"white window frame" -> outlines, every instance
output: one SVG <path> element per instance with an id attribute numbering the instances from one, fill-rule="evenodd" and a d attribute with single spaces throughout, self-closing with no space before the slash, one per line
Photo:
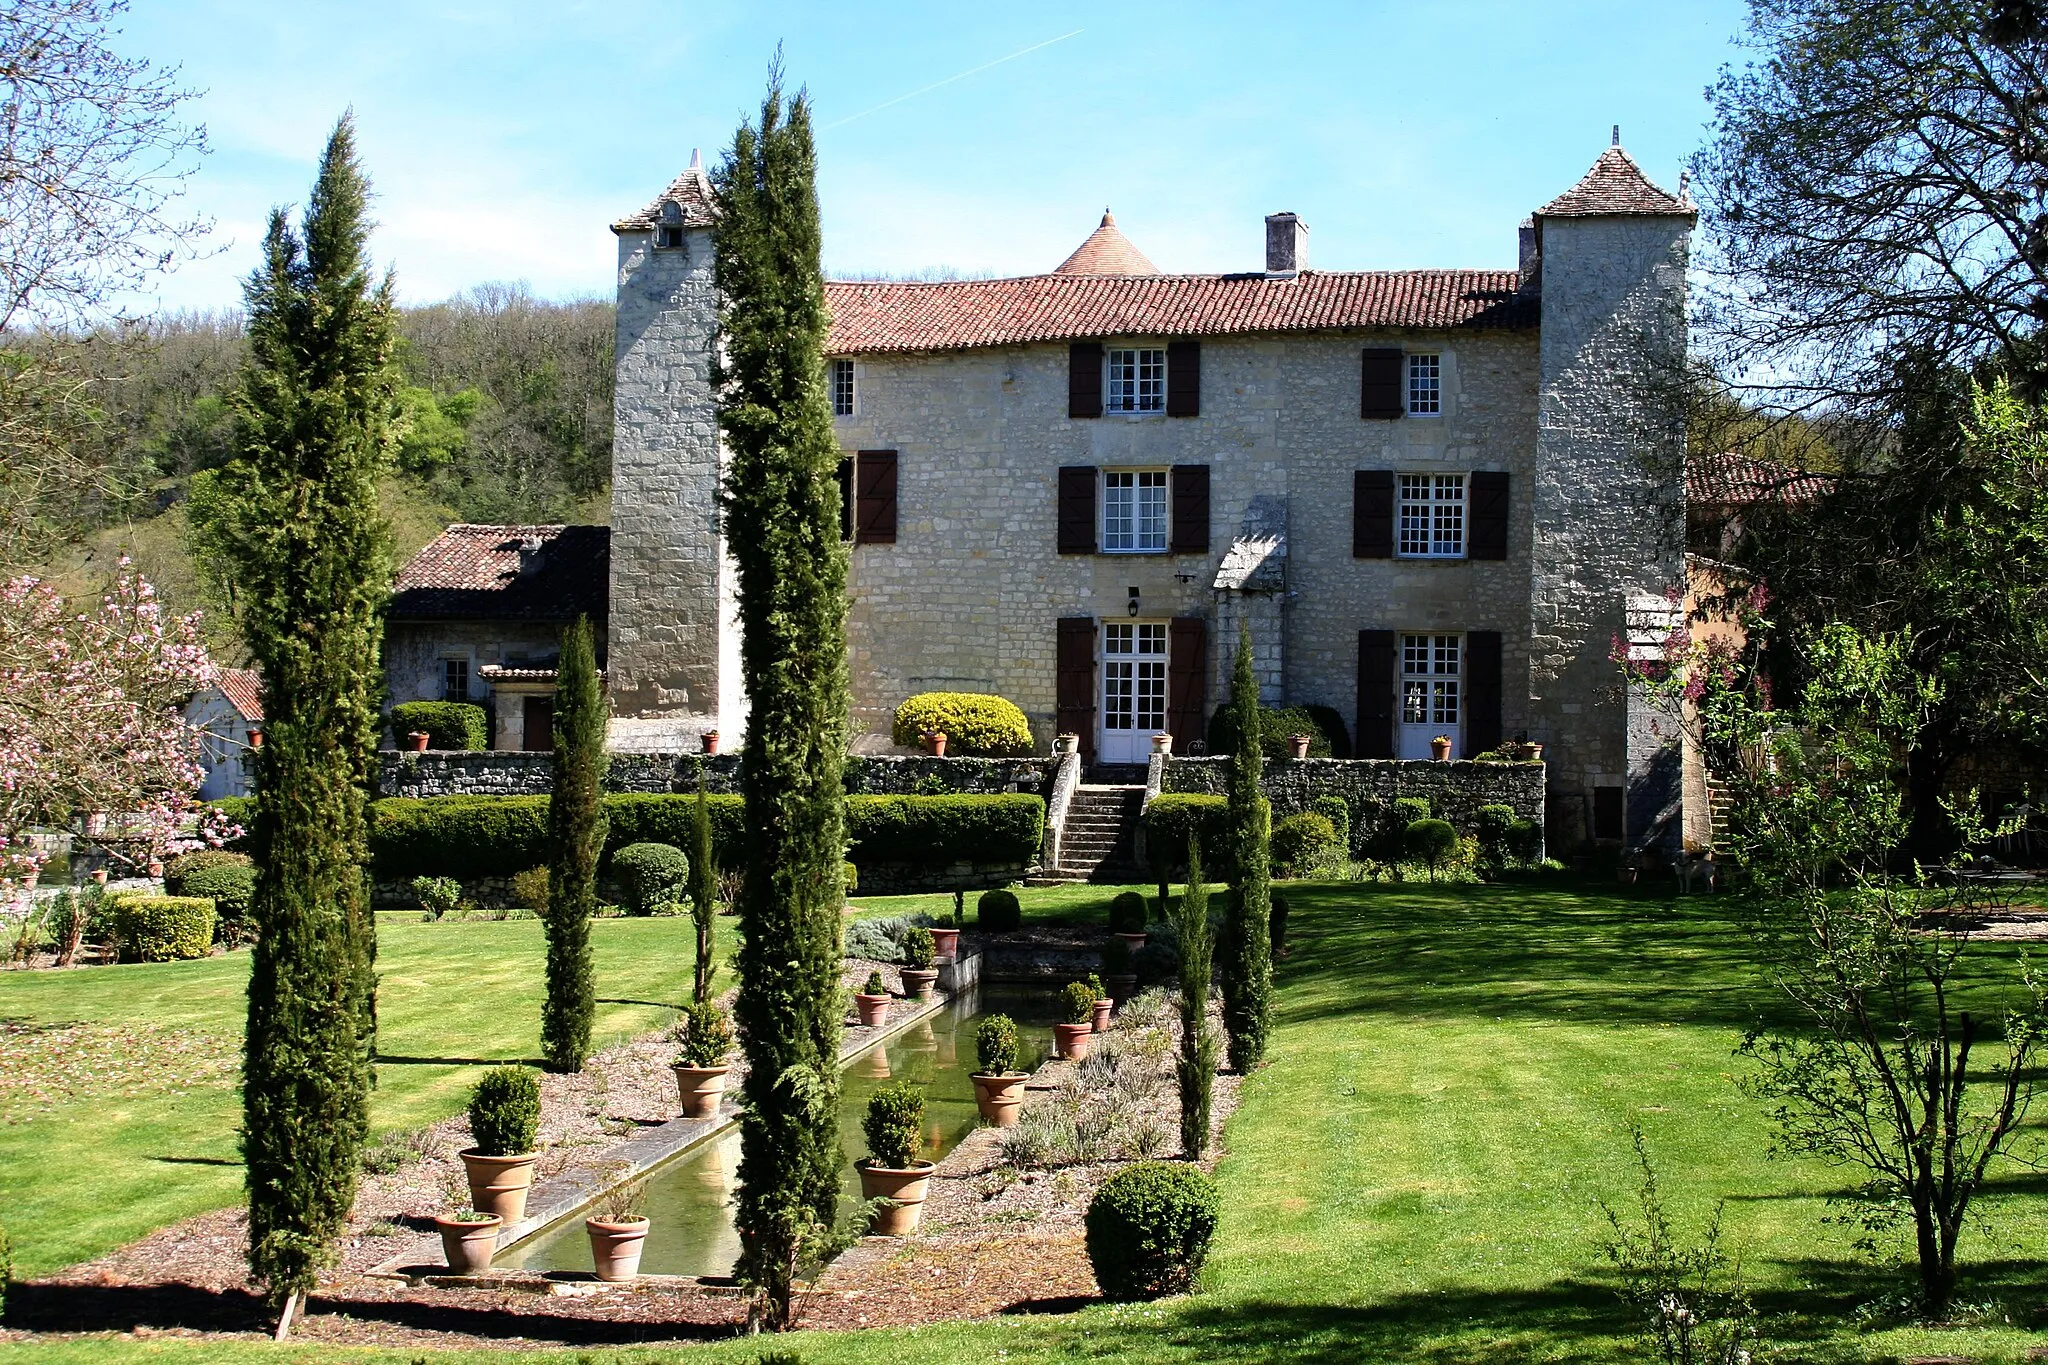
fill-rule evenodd
<path id="1" fill-rule="evenodd" d="M 849 417 L 854 415 L 856 410 L 857 392 L 854 362 L 849 359 L 835 359 L 830 362 L 830 394 L 834 417 Z"/>
<path id="2" fill-rule="evenodd" d="M 1406 382 L 1407 410 L 1410 416 L 1431 417 L 1442 415 L 1442 359 L 1440 353 L 1409 353 L 1406 358 Z"/>
<path id="3" fill-rule="evenodd" d="M 1430 741 L 1442 734 L 1451 737 L 1455 754 L 1462 743 L 1467 701 L 1463 685 L 1466 644 L 1464 634 L 1428 630 L 1400 632 L 1396 704 L 1400 738 L 1397 754 L 1404 759 L 1430 758 Z"/>
<path id="4" fill-rule="evenodd" d="M 1396 556 L 1409 559 L 1462 559 L 1467 557 L 1469 478 L 1464 473 L 1404 472 L 1396 474 Z"/>
<path id="5" fill-rule="evenodd" d="M 1099 750 L 1105 762 L 1143 763 L 1152 734 L 1165 731 L 1168 704 L 1170 633 L 1167 620 L 1112 620 L 1101 623 L 1098 639 L 1102 662 L 1099 702 L 1101 706 Z"/>
<path id="6" fill-rule="evenodd" d="M 1166 409 L 1167 374 L 1166 349 L 1163 345 L 1130 345 L 1106 348 L 1104 358 L 1103 404 L 1105 415 L 1162 415 Z"/>
<path id="7" fill-rule="evenodd" d="M 1102 554 L 1165 554 L 1170 545 L 1169 471 L 1163 467 L 1108 468 L 1102 472 L 1099 531 Z"/>

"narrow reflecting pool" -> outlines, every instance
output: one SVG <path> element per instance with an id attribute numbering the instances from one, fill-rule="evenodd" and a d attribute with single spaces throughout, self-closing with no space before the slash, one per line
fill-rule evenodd
<path id="1" fill-rule="evenodd" d="M 891 1080 L 906 1079 L 924 1088 L 927 1102 L 925 1159 L 938 1160 L 974 1130 L 978 1119 L 970 1076 L 976 1068 L 974 1028 L 987 1013 L 1007 1013 L 1020 1025 L 1020 1067 L 1034 1071 L 1049 1050 L 1053 1004 L 1051 988 L 1019 989 L 991 986 L 972 992 L 855 1059 L 843 1073 L 840 1124 L 846 1163 L 840 1180 L 845 1208 L 860 1201 L 859 1180 L 851 1162 L 867 1152 L 860 1125 L 870 1096 Z M 646 1211 L 652 1223 L 641 1266 L 643 1274 L 728 1275 L 740 1249 L 732 1221 L 731 1198 L 737 1184 L 741 1137 L 736 1126 L 718 1139 L 656 1169 L 645 1181 Z M 497 1266 L 538 1270 L 592 1270 L 589 1242 L 580 1217 L 571 1218 L 497 1257 Z"/>

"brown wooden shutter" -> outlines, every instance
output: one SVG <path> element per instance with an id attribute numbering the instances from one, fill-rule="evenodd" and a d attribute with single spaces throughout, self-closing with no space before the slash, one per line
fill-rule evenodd
<path id="1" fill-rule="evenodd" d="M 1095 647 L 1096 623 L 1092 617 L 1059 618 L 1057 623 L 1056 676 L 1056 728 L 1059 733 L 1078 734 L 1083 755 L 1091 759 L 1096 749 L 1095 702 Z"/>
<path id="2" fill-rule="evenodd" d="M 1465 637 L 1465 711 L 1463 732 L 1465 758 L 1498 748 L 1502 739 L 1502 637 L 1499 631 L 1469 631 Z"/>
<path id="3" fill-rule="evenodd" d="M 895 544 L 897 527 L 897 452 L 893 450 L 865 450 L 859 452 L 855 469 L 855 543 L 860 544 Z"/>
<path id="4" fill-rule="evenodd" d="M 854 533 L 853 489 L 853 474 L 854 460 L 850 457 L 842 457 L 838 463 L 836 474 L 839 496 L 840 524 L 840 538 L 844 541 L 852 540 Z"/>
<path id="5" fill-rule="evenodd" d="M 1362 353 L 1361 384 L 1361 418 L 1372 420 L 1400 419 L 1405 413 L 1405 401 L 1403 391 L 1405 353 L 1397 348 L 1365 348 Z"/>
<path id="6" fill-rule="evenodd" d="M 1395 481 L 1393 470 L 1361 470 L 1354 473 L 1353 554 L 1355 558 L 1391 559 L 1394 552 Z"/>
<path id="7" fill-rule="evenodd" d="M 1206 554 L 1210 547 L 1209 467 L 1205 465 L 1177 465 L 1172 467 L 1170 476 L 1171 518 L 1170 552 L 1177 554 Z"/>
<path id="8" fill-rule="evenodd" d="M 1510 511 L 1509 475 L 1503 472 L 1476 471 L 1468 477 L 1468 558 L 1476 560 L 1506 560 Z"/>
<path id="9" fill-rule="evenodd" d="M 1200 343 L 1196 341 L 1169 342 L 1167 349 L 1167 379 L 1166 412 L 1169 417 L 1192 417 L 1200 415 Z"/>
<path id="10" fill-rule="evenodd" d="M 1095 466 L 1069 466 L 1060 468 L 1058 488 L 1058 554 L 1094 554 L 1097 550 L 1097 504 L 1098 472 Z"/>
<path id="11" fill-rule="evenodd" d="M 1175 738 L 1177 747 L 1184 753 L 1188 745 L 1205 736 L 1205 723 L 1207 662 L 1205 621 L 1199 617 L 1183 617 L 1172 620 L 1169 630 L 1167 729 Z"/>
<path id="12" fill-rule="evenodd" d="M 1397 646 L 1395 632 L 1388 630 L 1364 630 L 1359 633 L 1357 719 L 1354 752 L 1360 759 L 1385 759 L 1395 757 L 1396 664 Z"/>
<path id="13" fill-rule="evenodd" d="M 1103 347 L 1100 343 L 1078 342 L 1070 345 L 1069 418 L 1099 418 L 1103 413 L 1102 385 Z"/>

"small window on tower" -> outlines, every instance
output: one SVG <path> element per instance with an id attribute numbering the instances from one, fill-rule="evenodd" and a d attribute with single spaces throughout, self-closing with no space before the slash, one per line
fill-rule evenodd
<path id="1" fill-rule="evenodd" d="M 855 388 L 854 363 L 847 359 L 838 359 L 831 362 L 831 393 L 834 416 L 852 416 L 855 410 Z"/>
<path id="2" fill-rule="evenodd" d="M 678 249 L 684 247 L 684 227 L 682 213 L 678 204 L 673 201 L 666 201 L 661 205 L 660 220 L 657 237 L 657 247 L 664 249 Z"/>

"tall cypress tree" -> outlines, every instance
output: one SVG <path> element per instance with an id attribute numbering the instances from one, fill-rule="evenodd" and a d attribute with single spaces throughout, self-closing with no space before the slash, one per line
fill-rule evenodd
<path id="1" fill-rule="evenodd" d="M 263 681 L 266 742 L 258 752 L 253 848 L 262 872 L 250 908 L 257 935 L 252 957 L 243 1080 L 250 1269 L 286 1311 L 329 1261 L 353 1200 L 367 1118 L 374 1038 L 374 927 L 368 899 L 365 801 L 374 777 L 381 612 L 392 580 L 388 532 L 378 509 L 377 483 L 389 459 L 389 420 L 394 403 L 392 278 L 374 282 L 366 250 L 368 185 L 355 156 L 351 119 L 342 118 L 327 145 L 299 236 L 282 209 L 272 212 L 261 265 L 245 286 L 249 356 L 236 400 L 242 449 L 223 477 L 237 511 L 226 545 L 235 565 L 241 629 Z"/>
<path id="2" fill-rule="evenodd" d="M 742 124 L 717 176 L 716 279 L 722 295 L 723 361 L 717 373 L 720 424 L 730 455 L 723 494 L 727 544 L 736 564 L 744 680 L 750 704 L 742 772 L 746 810 L 737 1019 L 747 1062 L 736 1222 L 743 1243 L 738 1272 L 755 1289 L 754 1323 L 777 1330 L 788 1326 L 792 1283 L 818 1229 L 834 1222 L 841 1153 L 837 1121 L 841 880 L 845 844 L 842 778 L 848 691 L 844 627 L 846 561 L 838 530 L 837 449 L 824 381 L 825 310 L 810 109 L 803 93 L 784 103 L 778 62 L 757 125 Z"/>
<path id="3" fill-rule="evenodd" d="M 1270 914 L 1270 806 L 1261 789 L 1263 758 L 1259 690 L 1253 668 L 1249 625 L 1242 625 L 1234 669 L 1232 702 L 1237 737 L 1228 778 L 1227 803 L 1237 882 L 1231 902 L 1224 1008 L 1229 1066 L 1242 1075 L 1258 1065 L 1263 1056 L 1270 1023 L 1271 967 Z"/>
<path id="4" fill-rule="evenodd" d="M 693 807 L 690 888 L 695 939 L 695 957 L 692 1000 L 700 1004 L 710 1002 L 713 971 L 713 934 L 716 912 L 717 872 L 709 812 L 706 778 L 700 770 L 697 797 Z"/>
<path id="5" fill-rule="evenodd" d="M 554 716 L 554 751 L 549 816 L 549 888 L 544 929 L 547 943 L 546 987 L 541 1030 L 543 1059 L 550 1071 L 578 1072 L 588 1057 L 595 1000 L 590 944 L 590 921 L 596 905 L 596 874 L 607 827 L 599 795 L 607 764 L 606 747 L 607 711 L 589 620 L 581 616 L 564 631 L 558 663 Z"/>
<path id="6" fill-rule="evenodd" d="M 1180 1002 L 1181 1045 L 1176 1067 L 1184 1160 L 1198 1161 L 1207 1149 L 1212 1108 L 1216 1043 L 1208 1015 L 1213 946 L 1209 920 L 1208 893 L 1197 836 L 1191 833 L 1188 840 L 1188 870 L 1184 893 L 1175 921 L 1180 949 Z"/>

